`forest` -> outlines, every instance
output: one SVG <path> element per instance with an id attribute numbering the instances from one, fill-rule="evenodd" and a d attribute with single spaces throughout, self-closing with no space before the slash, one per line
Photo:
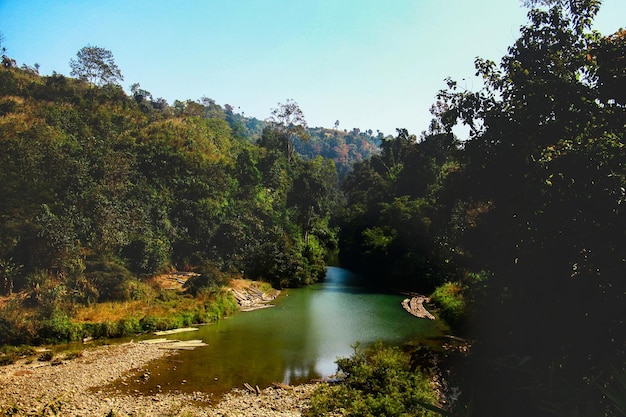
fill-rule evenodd
<path id="1" fill-rule="evenodd" d="M 600 1 L 529 2 L 528 21 L 499 63 L 477 57 L 474 67 L 483 87 L 471 92 L 450 78 L 431 108 L 432 121 L 419 136 L 399 127 L 394 137 L 368 131 L 310 128 L 296 101 L 279 104 L 267 121 L 246 117 L 207 98 L 168 103 L 133 84 L 130 95 L 119 85 L 123 78 L 108 50 L 85 46 L 72 62 L 73 76 L 39 75 L 37 68 L 17 65 L 4 51 L 0 71 L 0 294 L 8 296 L 0 306 L 0 344 L 40 343 L 81 338 L 87 331 L 97 336 L 123 334 L 126 322 L 113 329 L 77 327 L 72 320 L 81 305 L 147 298 L 151 276 L 173 269 L 202 272 L 191 284 L 207 300 L 224 302 L 219 288 L 233 275 L 264 281 L 280 288 L 312 284 L 322 278 L 327 264 L 334 261 L 367 277 L 374 286 L 430 294 L 440 313 L 458 335 L 472 341 L 469 354 L 447 356 L 449 383 L 464 393 L 451 409 L 432 411 L 443 415 L 568 416 L 616 416 L 626 414 L 626 351 L 624 313 L 626 302 L 626 30 L 604 35 L 592 29 Z M 131 324 L 131 331 L 170 326 L 147 317 Z M 207 321 L 228 311 L 214 313 L 192 313 L 187 322 Z M 342 364 L 363 370 L 358 357 Z M 468 130 L 467 138 L 456 135 L 458 125 Z"/>

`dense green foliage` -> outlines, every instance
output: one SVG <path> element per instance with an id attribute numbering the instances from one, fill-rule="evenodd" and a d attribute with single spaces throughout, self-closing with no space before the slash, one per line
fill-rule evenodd
<path id="1" fill-rule="evenodd" d="M 316 160 L 305 161 L 282 152 L 280 142 L 282 133 L 271 124 L 265 128 L 260 146 L 253 146 L 237 139 L 225 119 L 205 117 L 211 106 L 189 101 L 171 108 L 160 101 L 145 101 L 149 94 L 136 88 L 134 97 L 128 97 L 115 85 L 94 86 L 57 75 L 42 77 L 14 68 L 2 69 L 2 101 L 1 138 L 3 149 L 0 172 L 3 199 L 0 211 L 3 236 L 0 258 L 15 290 L 28 287 L 28 276 L 42 270 L 74 280 L 86 278 L 100 297 L 109 297 L 115 288 L 98 287 L 98 281 L 125 281 L 124 268 L 134 275 L 149 275 L 172 265 L 180 268 L 197 265 L 205 260 L 212 261 L 222 270 L 254 271 L 254 276 L 285 285 L 316 281 L 319 263 L 323 264 L 324 244 L 332 233 L 325 225 L 332 202 L 324 197 L 337 181 L 334 164 Z M 284 263 L 273 267 L 298 270 L 297 277 L 280 276 L 267 270 L 260 262 L 269 255 L 275 256 L 286 256 Z M 91 279 L 98 271 L 107 274 L 107 280 Z M 102 269 L 106 263 L 115 263 L 113 269 Z M 95 91 L 95 102 L 91 104 L 91 91 Z M 308 190 L 295 186 L 305 184 Z"/>
<path id="2" fill-rule="evenodd" d="M 431 296 L 431 301 L 440 307 L 440 316 L 448 323 L 456 327 L 462 326 L 465 316 L 467 308 L 466 304 L 465 289 L 462 285 L 458 283 L 446 282 L 435 289 Z"/>
<path id="3" fill-rule="evenodd" d="M 94 78 L 90 83 L 57 75 L 41 77 L 30 67 L 19 68 L 5 55 L 0 73 L 0 293 L 22 293 L 1 307 L 0 342 L 18 343 L 22 327 L 13 307 L 36 306 L 37 340 L 74 339 L 85 333 L 70 320 L 75 306 L 109 300 L 141 300 L 149 290 L 141 279 L 171 267 L 202 270 L 203 275 L 188 284 L 189 292 L 201 297 L 221 286 L 226 271 L 284 286 L 309 284 L 322 276 L 327 255 L 338 249 L 342 265 L 362 273 L 381 286 L 429 292 L 445 318 L 474 341 L 469 359 L 450 376 L 462 386 L 459 407 L 466 415 L 547 416 L 617 416 L 624 408 L 625 323 L 622 312 L 626 295 L 626 139 L 626 31 L 606 36 L 590 30 L 600 4 L 598 0 L 531 0 L 528 23 L 499 64 L 478 58 L 474 65 L 484 84 L 479 91 L 464 91 L 451 79 L 432 109 L 433 123 L 418 137 L 401 128 L 393 138 L 367 133 L 309 128 L 294 101 L 275 109 L 269 122 L 246 118 L 207 99 L 169 104 L 134 84 L 128 97 L 119 86 Z M 413 415 L 426 412 L 421 403 L 435 404 L 417 371 L 399 351 L 361 353 L 338 362 L 346 383 L 326 388 L 312 400 L 311 415 L 335 412 L 350 415 Z M 115 324 L 116 334 L 162 327 L 157 318 Z M 462 142 L 454 135 L 459 123 L 470 133 Z M 180 324 L 197 319 L 193 313 L 181 312 Z M 335 188 L 341 173 L 344 196 Z M 380 151 L 370 146 L 380 140 Z"/>
<path id="4" fill-rule="evenodd" d="M 321 385 L 311 397 L 310 406 L 306 411 L 307 416 L 318 416 L 335 415 L 361 417 L 396 417 L 436 416 L 440 414 L 432 411 L 438 399 L 427 372 L 419 368 L 411 359 L 411 355 L 395 347 L 384 347 L 379 345 L 367 350 L 356 349 L 351 357 L 338 359 L 337 364 L 343 382 L 332 385 Z"/>
<path id="5" fill-rule="evenodd" d="M 361 132 L 360 129 L 355 128 L 350 131 L 342 131 L 335 129 L 318 128 L 308 128 L 309 139 L 305 141 L 299 140 L 295 142 L 295 149 L 299 154 L 308 159 L 312 159 L 318 156 L 333 160 L 336 164 L 339 177 L 342 178 L 351 170 L 354 164 L 370 157 L 378 153 L 380 145 L 384 137 L 382 133 L 378 131 L 375 136 L 372 131 Z"/>
<path id="6" fill-rule="evenodd" d="M 129 97 L 116 83 L 122 77 L 109 50 L 86 46 L 72 63 L 77 80 L 59 75 L 41 76 L 29 68 L 17 68 L 11 62 L 0 69 L 0 236 L 0 296 L 23 292 L 25 306 L 59 309 L 61 319 L 72 316 L 73 307 L 94 302 L 137 299 L 137 280 L 174 268 L 211 270 L 207 287 L 225 283 L 222 274 L 232 272 L 269 282 L 279 287 L 309 284 L 323 276 L 326 256 L 337 247 L 335 231 L 329 226 L 330 212 L 338 200 L 336 168 L 332 161 L 316 158 L 306 160 L 282 146 L 292 138 L 279 122 L 266 122 L 256 145 L 235 122 L 243 120 L 206 97 L 199 101 L 177 101 L 171 106 L 134 84 Z M 199 291 L 197 280 L 191 292 Z"/>
<path id="7" fill-rule="evenodd" d="M 450 316 L 456 316 L 465 302 L 468 326 L 461 330 L 477 341 L 462 375 L 465 402 L 471 415 L 558 415 L 567 416 L 618 415 L 618 403 L 604 393 L 620 377 L 626 356 L 623 336 L 626 332 L 622 311 L 626 301 L 626 212 L 626 166 L 625 137 L 626 117 L 624 57 L 626 50 L 626 36 L 623 30 L 607 37 L 589 29 L 600 3 L 592 0 L 529 2 L 536 6 L 529 13 L 530 23 L 521 30 L 520 38 L 498 65 L 478 58 L 476 72 L 484 81 L 484 88 L 475 92 L 463 90 L 451 79 L 433 109 L 435 120 L 419 140 L 400 130 L 396 139 L 384 141 L 382 154 L 357 165 L 343 183 L 349 203 L 342 216 L 341 251 L 343 263 L 371 275 L 384 285 L 407 285 L 422 291 L 436 290 L 433 296 Z M 452 137 L 452 128 L 460 122 L 469 128 L 469 138 L 461 143 Z M 452 291 L 451 281 L 464 291 Z"/>
<path id="8" fill-rule="evenodd" d="M 340 235 L 342 264 L 373 277 L 384 277 L 386 286 L 405 287 L 415 287 L 421 290 L 431 290 L 454 272 L 459 251 L 450 239 L 455 233 L 445 210 L 448 189 L 444 187 L 450 176 L 459 170 L 459 144 L 452 134 L 432 130 L 419 141 L 405 130 L 399 130 L 396 138 L 383 140 L 382 153 L 356 165 L 342 183 L 347 196 L 347 207 L 340 217 L 341 230 Z"/>

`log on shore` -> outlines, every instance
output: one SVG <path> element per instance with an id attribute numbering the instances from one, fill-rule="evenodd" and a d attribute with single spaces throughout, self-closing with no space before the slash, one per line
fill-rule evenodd
<path id="1" fill-rule="evenodd" d="M 428 312 L 422 303 L 430 301 L 429 299 L 423 296 L 417 296 L 410 299 L 406 299 L 402 301 L 402 305 L 405 310 L 416 317 L 421 318 L 426 318 L 431 320 L 435 320 L 435 316 Z"/>
<path id="2" fill-rule="evenodd" d="M 275 299 L 276 295 L 272 295 L 266 294 L 255 288 L 250 287 L 246 288 L 236 289 L 232 288 L 231 290 L 234 296 L 237 301 L 241 311 L 245 312 L 257 310 L 262 308 L 273 307 L 273 306 L 270 302 Z"/>
<path id="3" fill-rule="evenodd" d="M 208 346 L 201 340 L 187 340 L 185 341 L 173 341 L 170 343 L 165 343 L 158 346 L 162 349 L 175 350 L 193 350 L 198 347 Z"/>
<path id="4" fill-rule="evenodd" d="M 159 345 L 159 349 L 180 350 L 193 350 L 198 347 L 208 346 L 201 340 L 197 339 L 193 340 L 189 340 L 183 341 L 175 339 L 158 338 L 156 339 L 150 339 L 144 340 L 138 343 L 145 344 L 152 344 Z"/>
<path id="5" fill-rule="evenodd" d="M 186 328 L 181 328 L 162 331 L 157 331 L 153 334 L 159 336 L 176 334 L 185 332 L 198 331 L 199 329 L 200 328 L 192 327 L 188 327 Z"/>

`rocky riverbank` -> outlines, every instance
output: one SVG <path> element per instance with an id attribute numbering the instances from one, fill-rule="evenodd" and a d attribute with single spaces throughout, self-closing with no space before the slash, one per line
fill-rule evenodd
<path id="1" fill-rule="evenodd" d="M 123 395 L 103 391 L 102 387 L 130 372 L 136 372 L 153 360 L 166 355 L 176 354 L 169 350 L 163 350 L 156 344 L 130 343 L 88 349 L 76 354 L 59 354 L 51 360 L 41 362 L 36 359 L 21 360 L 11 365 L 0 367 L 0 415 L 25 416 L 53 415 L 74 416 L 213 416 L 246 417 L 250 416 L 287 417 L 300 416 L 315 385 L 311 384 L 294 387 L 281 386 L 271 387 L 256 393 L 243 390 L 234 390 L 220 399 L 211 398 L 210 394 L 197 392 L 189 394 Z"/>

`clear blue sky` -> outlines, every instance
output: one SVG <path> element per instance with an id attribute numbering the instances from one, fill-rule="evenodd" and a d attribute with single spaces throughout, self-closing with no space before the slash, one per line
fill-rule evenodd
<path id="1" fill-rule="evenodd" d="M 400 126 L 417 135 L 426 128 L 430 119 L 429 109 L 438 90 L 445 87 L 444 79 L 448 75 L 470 89 L 479 87 L 474 78 L 474 58 L 478 56 L 498 61 L 518 36 L 520 26 L 526 23 L 526 11 L 517 0 L 140 0 L 0 0 L 0 27 L 8 55 L 20 64 L 40 64 L 40 74 L 48 75 L 54 72 L 69 75 L 69 61 L 81 47 L 89 44 L 110 49 L 125 78 L 122 85 L 128 92 L 131 84 L 138 82 L 156 98 L 163 97 L 171 104 L 175 100 L 198 99 L 206 95 L 222 105 L 227 103 L 249 116 L 265 119 L 279 102 L 293 99 L 299 103 L 310 126 L 332 127 L 337 119 L 341 129 L 372 129 L 393 135 Z M 595 28 L 608 35 L 626 24 L 626 0 L 605 0 Z"/>

